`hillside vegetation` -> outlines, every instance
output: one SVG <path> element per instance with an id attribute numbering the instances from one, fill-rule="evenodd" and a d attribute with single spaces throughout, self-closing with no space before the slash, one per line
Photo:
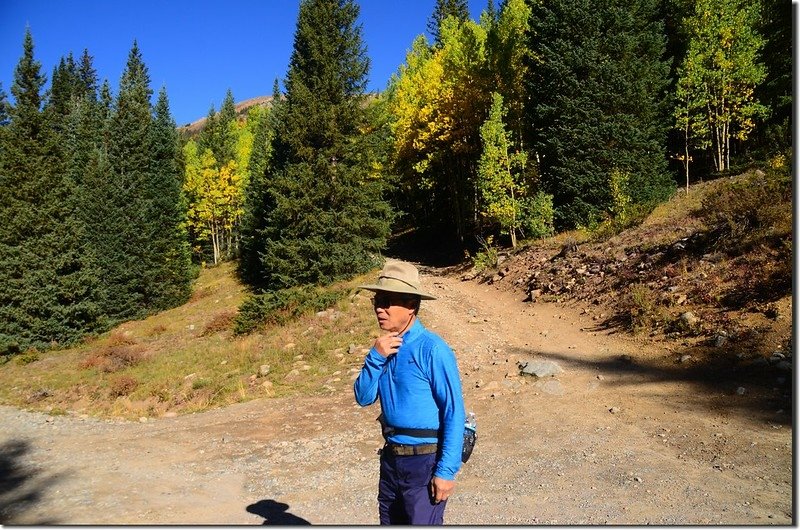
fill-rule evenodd
<path id="1" fill-rule="evenodd" d="M 0 401 L 27 409 L 48 411 L 53 414 L 67 413 L 133 419 L 194 412 L 261 397 L 328 392 L 351 381 L 350 376 L 361 361 L 362 350 L 352 345 L 365 345 L 373 331 L 371 307 L 365 297 L 346 297 L 332 307 L 318 312 L 308 311 L 281 325 L 266 326 L 246 335 L 235 335 L 237 310 L 248 294 L 236 279 L 233 262 L 219 266 L 204 269 L 195 285 L 192 297 L 186 304 L 137 321 L 129 321 L 106 333 L 87 340 L 73 348 L 43 352 L 31 351 L 15 357 L 0 368 Z M 329 290 L 352 288 L 362 277 L 351 282 L 333 286 Z"/>
<path id="2" fill-rule="evenodd" d="M 790 176 L 784 171 L 770 170 L 767 174 L 759 170 L 693 185 L 688 194 L 681 191 L 655 209 L 642 223 L 616 233 L 611 222 L 591 230 L 570 232 L 526 247 L 510 255 L 497 257 L 497 266 L 469 273 L 484 281 L 524 292 L 531 302 L 550 301 L 583 305 L 601 329 L 614 328 L 624 330 L 644 339 L 674 342 L 683 351 L 691 351 L 694 358 L 733 358 L 765 365 L 767 359 L 790 370 L 792 317 L 792 208 Z"/>
<path id="3" fill-rule="evenodd" d="M 518 292 L 533 303 L 552 302 L 578 304 L 596 320 L 598 329 L 609 328 L 632 333 L 641 340 L 671 341 L 683 356 L 723 363 L 745 362 L 758 367 L 772 365 L 791 370 L 791 204 L 788 181 L 755 171 L 745 175 L 696 184 L 688 194 L 680 192 L 638 224 L 609 237 L 600 230 L 566 234 L 521 246 L 519 250 L 501 257 L 499 266 L 469 273 L 469 277 Z M 331 307 L 311 309 L 292 317 L 278 318 L 248 334 L 234 334 L 243 323 L 236 313 L 249 295 L 235 278 L 233 263 L 202 270 L 188 303 L 142 320 L 128 322 L 75 347 L 61 351 L 27 352 L 0 367 L 2 403 L 58 414 L 66 413 L 131 419 L 188 413 L 263 397 L 327 393 L 349 386 L 376 331 L 367 294 L 356 294 L 354 287 L 374 275 L 361 276 L 323 291 L 348 293 Z M 738 202 L 729 200 L 731 190 L 741 195 Z"/>

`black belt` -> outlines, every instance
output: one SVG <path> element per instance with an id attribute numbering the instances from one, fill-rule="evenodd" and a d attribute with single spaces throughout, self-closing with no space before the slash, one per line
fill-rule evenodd
<path id="1" fill-rule="evenodd" d="M 408 456 L 432 454 L 438 452 L 438 444 L 434 443 L 425 444 L 409 445 L 399 444 L 387 442 L 382 450 L 396 456 Z"/>

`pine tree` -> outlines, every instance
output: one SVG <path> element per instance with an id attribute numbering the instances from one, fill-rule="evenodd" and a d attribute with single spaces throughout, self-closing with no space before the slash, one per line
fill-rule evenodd
<path id="1" fill-rule="evenodd" d="M 609 179 L 617 169 L 630 176 L 628 193 L 636 203 L 646 203 L 665 198 L 675 186 L 666 172 L 665 141 L 668 124 L 665 104 L 668 64 L 663 61 L 665 41 L 662 24 L 657 18 L 657 2 L 653 0 L 607 0 L 599 3 L 586 0 L 554 0 L 546 3 L 531 2 L 532 14 L 529 46 L 535 62 L 531 66 L 527 94 L 533 104 L 528 106 L 529 140 L 538 157 L 544 190 L 554 195 L 557 225 L 562 228 L 589 224 L 610 209 L 612 202 Z"/>
<path id="2" fill-rule="evenodd" d="M 148 301 L 146 297 L 149 290 L 144 281 L 147 276 L 146 269 L 152 262 L 150 250 L 147 193 L 152 145 L 150 129 L 152 119 L 150 101 L 152 93 L 148 72 L 137 44 L 134 40 L 120 83 L 115 107 L 108 121 L 107 151 L 97 163 L 97 167 L 107 171 L 106 175 L 99 174 L 101 188 L 96 190 L 99 195 L 96 206 L 103 216 L 95 219 L 98 225 L 93 227 L 93 235 L 97 241 L 98 264 L 102 271 L 102 282 L 106 291 L 103 311 L 113 320 L 122 320 L 145 315 Z"/>
<path id="3" fill-rule="evenodd" d="M 792 46 L 792 4 L 779 0 L 763 0 L 764 7 L 760 29 L 766 40 L 762 55 L 767 71 L 765 81 L 756 88 L 756 97 L 772 110 L 760 135 L 761 143 L 771 150 L 783 150 L 792 145 L 792 108 L 793 96 L 792 83 L 793 79 Z"/>
<path id="4" fill-rule="evenodd" d="M 99 98 L 100 102 L 101 117 L 104 123 L 109 122 L 114 108 L 114 98 L 108 80 L 106 79 L 101 86 Z"/>
<path id="5" fill-rule="evenodd" d="M 266 181 L 272 155 L 272 144 L 279 120 L 281 97 L 279 81 L 275 79 L 273 86 L 271 105 L 267 111 L 257 114 L 258 121 L 255 125 L 253 147 L 249 164 L 249 177 L 245 193 L 245 201 L 241 232 L 241 250 L 238 271 L 243 280 L 253 286 L 263 283 L 260 253 L 263 248 L 263 236 L 267 214 L 273 208 Z"/>
<path id="6" fill-rule="evenodd" d="M 304 0 L 300 7 L 290 65 L 285 84 L 287 90 L 274 145 L 274 165 L 266 179 L 270 200 L 255 198 L 270 204 L 263 230 L 257 233 L 250 249 L 261 263 L 262 286 L 271 290 L 305 284 L 322 284 L 366 271 L 375 265 L 374 255 L 385 245 L 391 216 L 388 206 L 381 196 L 381 181 L 372 177 L 363 156 L 365 141 L 362 131 L 365 126 L 364 94 L 369 63 L 357 21 L 359 9 L 353 0 Z"/>
<path id="7" fill-rule="evenodd" d="M 431 15 L 428 21 L 427 28 L 434 41 L 436 46 L 441 45 L 441 25 L 448 16 L 454 16 L 459 22 L 465 22 L 470 18 L 467 0 L 436 0 L 434 11 Z"/>
<path id="8" fill-rule="evenodd" d="M 80 193 L 85 172 L 92 152 L 100 146 L 102 142 L 103 113 L 98 99 L 96 71 L 93 66 L 93 59 L 85 49 L 80 64 L 76 69 L 75 84 L 71 96 L 65 141 L 67 172 L 70 178 Z"/>
<path id="9" fill-rule="evenodd" d="M 220 135 L 219 117 L 212 103 L 207 114 L 205 121 L 198 137 L 198 146 L 201 153 L 207 149 L 214 153 L 218 152 L 220 143 L 219 139 Z"/>
<path id="10" fill-rule="evenodd" d="M 73 95 L 77 87 L 78 77 L 77 69 L 71 54 L 65 58 L 61 58 L 58 66 L 54 68 L 51 78 L 51 87 L 45 102 L 44 109 L 46 113 L 50 114 L 48 119 L 61 124 L 69 113 Z"/>
<path id="11" fill-rule="evenodd" d="M 80 81 L 80 88 L 79 95 L 87 98 L 93 102 L 97 100 L 98 94 L 98 79 L 96 70 L 93 65 L 93 57 L 89 54 L 88 49 L 84 49 L 78 68 L 78 77 Z"/>
<path id="12" fill-rule="evenodd" d="M 22 56 L 16 68 L 12 90 L 16 104 L 10 108 L 10 122 L 3 136 L 0 182 L 0 220 L 4 227 L 0 240 L 0 352 L 7 353 L 30 347 L 44 348 L 53 343 L 69 343 L 96 326 L 97 311 L 92 301 L 91 278 L 83 245 L 81 226 L 77 217 L 74 185 L 66 174 L 63 147 L 63 124 L 42 110 L 42 89 L 46 81 L 40 72 L 41 66 L 34 58 L 34 48 L 31 33 L 26 31 Z"/>
<path id="13" fill-rule="evenodd" d="M 146 238 L 149 243 L 147 255 L 152 258 L 145 271 L 144 284 L 148 309 L 166 309 L 186 302 L 191 291 L 191 258 L 185 222 L 186 215 L 182 193 L 182 179 L 178 162 L 179 141 L 175 123 L 170 112 L 166 89 L 161 88 L 154 111 L 154 119 L 151 126 L 151 138 L 150 169 L 145 189 L 148 210 L 144 229 L 150 231 Z"/>
<path id="14" fill-rule="evenodd" d="M 7 99 L 7 95 L 2 87 L 2 83 L 0 83 L 0 127 L 5 127 L 9 122 L 9 104 Z"/>
<path id="15" fill-rule="evenodd" d="M 214 155 L 221 167 L 236 158 L 236 144 L 237 138 L 236 123 L 237 119 L 234 98 L 231 90 L 228 89 L 218 116 L 218 132 L 217 145 L 214 150 Z"/>

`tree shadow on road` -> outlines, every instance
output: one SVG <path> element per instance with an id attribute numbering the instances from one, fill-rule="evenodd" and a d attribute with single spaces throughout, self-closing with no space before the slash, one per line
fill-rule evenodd
<path id="1" fill-rule="evenodd" d="M 20 524 L 22 514 L 41 499 L 43 492 L 60 479 L 58 475 L 43 475 L 41 471 L 24 465 L 25 456 L 31 451 L 30 443 L 23 440 L 9 440 L 0 445 L 0 524 L 7 525 Z M 24 523 L 39 526 L 55 525 L 59 523 L 51 518 L 34 522 Z"/>
<path id="2" fill-rule="evenodd" d="M 546 359 L 562 361 L 564 370 L 569 366 L 597 371 L 604 376 L 603 384 L 621 387 L 658 382 L 684 382 L 693 385 L 696 390 L 695 395 L 680 396 L 683 400 L 690 399 L 702 406 L 741 414 L 755 420 L 787 425 L 792 424 L 792 375 L 781 372 L 771 366 L 739 365 L 726 358 L 692 360 L 684 363 L 676 362 L 671 365 L 662 359 L 652 361 L 619 354 L 610 354 L 604 359 L 582 359 L 579 352 L 573 355 L 550 352 L 538 352 L 523 348 L 512 349 L 516 354 L 539 355 Z"/>
<path id="3" fill-rule="evenodd" d="M 257 515 L 264 518 L 263 525 L 310 525 L 310 522 L 287 511 L 289 507 L 288 504 L 269 499 L 264 499 L 252 504 L 247 507 L 247 512 Z"/>

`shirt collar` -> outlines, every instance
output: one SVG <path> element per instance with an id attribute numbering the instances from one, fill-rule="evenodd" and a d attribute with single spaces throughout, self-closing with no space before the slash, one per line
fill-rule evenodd
<path id="1" fill-rule="evenodd" d="M 413 323 L 403 336 L 403 341 L 407 343 L 413 341 L 424 333 L 426 329 L 422 324 L 419 318 L 417 316 Z"/>

